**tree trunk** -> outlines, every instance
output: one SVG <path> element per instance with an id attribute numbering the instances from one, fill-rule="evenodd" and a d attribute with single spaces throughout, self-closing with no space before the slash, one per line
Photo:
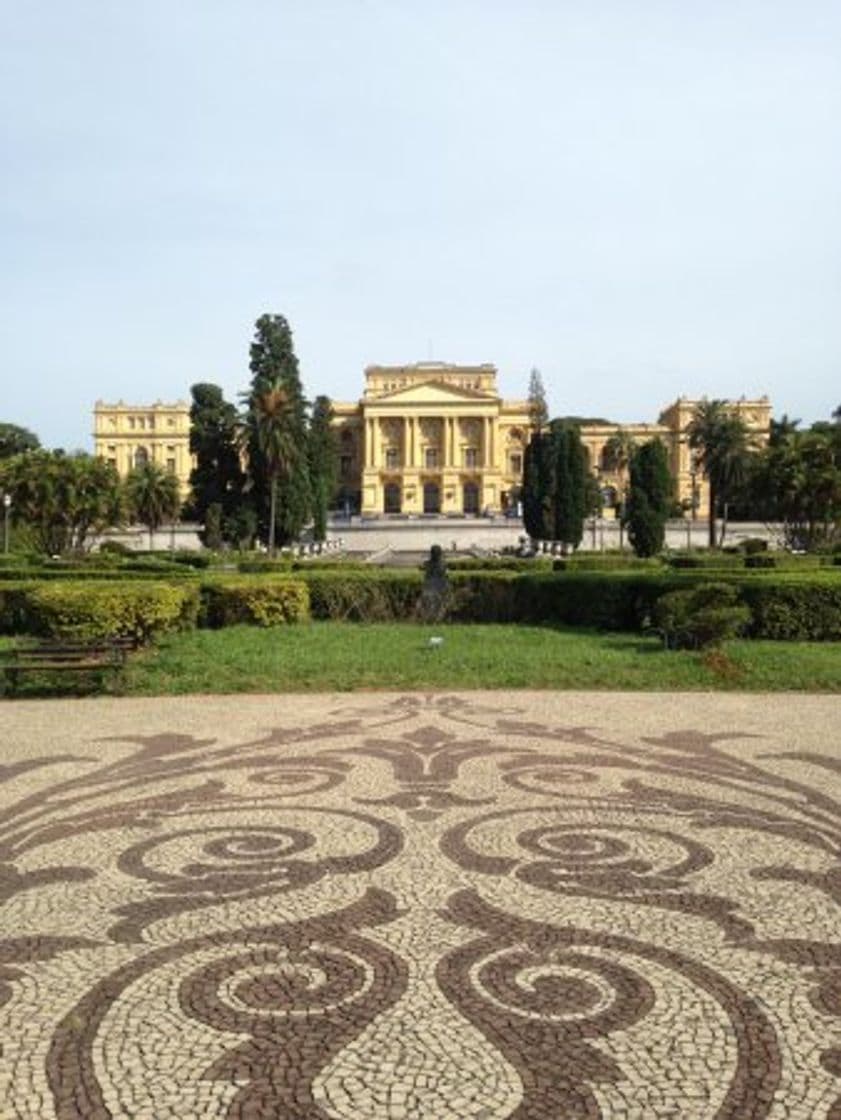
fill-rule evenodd
<path id="1" fill-rule="evenodd" d="M 723 508 L 723 514 L 719 544 L 719 546 L 723 548 L 727 529 L 728 511 L 728 504 L 725 500 Z"/>
<path id="2" fill-rule="evenodd" d="M 717 496 L 712 481 L 710 481 L 709 492 L 709 513 L 708 536 L 708 544 L 710 549 L 715 549 L 716 545 L 716 515 Z"/>
<path id="3" fill-rule="evenodd" d="M 268 544 L 270 556 L 275 557 L 275 527 L 276 515 L 277 493 L 277 477 L 274 473 L 271 478 L 270 497 L 270 519 Z"/>

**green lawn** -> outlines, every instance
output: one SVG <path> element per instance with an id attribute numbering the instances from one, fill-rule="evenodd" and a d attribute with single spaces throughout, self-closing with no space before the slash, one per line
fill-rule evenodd
<path id="1" fill-rule="evenodd" d="M 198 692 L 247 692 L 449 688 L 662 689 L 841 690 L 841 645 L 812 643 L 734 642 L 711 654 L 665 652 L 656 639 L 630 634 L 600 634 L 588 631 L 508 625 L 448 625 L 430 629 L 410 624 L 370 624 L 313 623 L 309 625 L 267 630 L 248 627 L 192 631 L 165 639 L 158 648 L 133 658 L 125 684 L 126 692 L 147 695 Z M 444 638 L 440 646 L 430 647 L 432 636 Z"/>
<path id="2" fill-rule="evenodd" d="M 411 624 L 360 624 L 327 622 L 273 629 L 234 627 L 216 631 L 196 630 L 164 638 L 157 647 L 132 656 L 121 692 L 133 695 L 387 689 L 449 689 L 496 688 L 658 690 L 706 690 L 711 689 L 841 691 L 841 644 L 736 641 L 713 653 L 665 652 L 656 639 L 632 634 L 601 634 L 589 631 L 510 625 L 443 625 L 432 629 Z M 22 684 L 20 694 L 64 693 L 85 688 L 67 681 L 42 679 Z M 430 647 L 431 636 L 443 637 L 440 647 Z"/>

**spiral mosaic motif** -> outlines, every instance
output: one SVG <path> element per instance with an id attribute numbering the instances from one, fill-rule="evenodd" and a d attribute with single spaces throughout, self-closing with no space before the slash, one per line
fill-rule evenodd
<path id="1" fill-rule="evenodd" d="M 478 694 L 294 698 L 265 698 L 5 704 L 5 753 L 0 778 L 0 1115 L 30 1120 L 193 1117 L 385 1120 L 620 1118 L 700 1120 L 841 1120 L 841 765 L 826 729 L 838 726 L 841 704 L 833 698 L 666 698 Z"/>

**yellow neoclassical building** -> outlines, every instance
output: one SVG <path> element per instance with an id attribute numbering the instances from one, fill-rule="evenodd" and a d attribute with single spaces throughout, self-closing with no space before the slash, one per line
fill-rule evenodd
<path id="1" fill-rule="evenodd" d="M 523 454 L 531 433 L 527 400 L 502 400 L 496 387 L 497 369 L 491 364 L 468 366 L 436 362 L 422 362 L 410 365 L 366 367 L 364 396 L 357 402 L 333 404 L 339 444 L 339 478 L 342 497 L 365 515 L 396 514 L 470 514 L 506 511 L 522 481 Z M 661 412 L 657 423 L 585 424 L 580 429 L 591 469 L 599 479 L 608 517 L 627 479 L 613 464 L 607 450 L 608 441 L 620 430 L 638 444 L 658 437 L 666 446 L 678 498 L 687 509 L 704 510 L 707 486 L 689 448 L 687 429 L 699 400 L 681 397 Z M 769 399 L 727 401 L 729 408 L 743 419 L 757 446 L 767 441 L 771 416 Z"/>
<path id="2" fill-rule="evenodd" d="M 97 401 L 94 410 L 94 453 L 116 467 L 121 477 L 125 477 L 132 468 L 151 462 L 157 464 L 177 477 L 183 499 L 188 496 L 190 473 L 194 464 L 190 449 L 190 405 L 182 400 L 169 405 L 159 401 L 149 405 L 132 405 L 120 401 L 115 404 Z"/>
<path id="3" fill-rule="evenodd" d="M 529 438 L 528 402 L 501 400 L 496 387 L 497 368 L 489 364 L 469 366 L 432 362 L 401 366 L 369 366 L 365 371 L 365 393 L 359 402 L 334 404 L 335 423 L 338 430 L 340 488 L 363 514 L 473 514 L 506 508 L 512 489 L 521 483 L 524 448 Z"/>
<path id="4" fill-rule="evenodd" d="M 531 434 L 527 400 L 502 400 L 497 389 L 497 369 L 491 364 L 457 365 L 440 362 L 424 362 L 401 366 L 367 366 L 364 393 L 360 401 L 333 404 L 339 451 L 339 503 L 368 516 L 437 514 L 453 516 L 503 512 L 511 508 L 522 479 L 524 452 Z M 123 478 L 134 466 L 153 461 L 177 476 L 185 499 L 194 462 L 190 450 L 190 408 L 188 403 L 135 405 L 97 401 L 94 411 L 95 454 L 112 463 Z M 707 486 L 689 447 L 687 430 L 699 401 L 682 396 L 662 411 L 656 423 L 584 424 L 580 430 L 592 472 L 598 477 L 608 517 L 619 498 L 628 475 L 616 470 L 608 454 L 608 442 L 620 430 L 638 444 L 658 437 L 666 446 L 678 498 L 687 510 L 706 510 Z M 772 407 L 767 397 L 727 401 L 728 407 L 741 417 L 758 447 L 768 440 Z"/>

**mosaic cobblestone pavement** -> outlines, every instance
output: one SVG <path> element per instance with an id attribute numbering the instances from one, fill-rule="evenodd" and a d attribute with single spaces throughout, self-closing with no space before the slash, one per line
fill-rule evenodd
<path id="1" fill-rule="evenodd" d="M 513 1118 L 841 1119 L 841 702 L 838 698 L 474 693 L 458 695 L 381 695 L 21 702 L 0 706 L 0 1116 L 32 1118 L 404 1118 Z"/>

